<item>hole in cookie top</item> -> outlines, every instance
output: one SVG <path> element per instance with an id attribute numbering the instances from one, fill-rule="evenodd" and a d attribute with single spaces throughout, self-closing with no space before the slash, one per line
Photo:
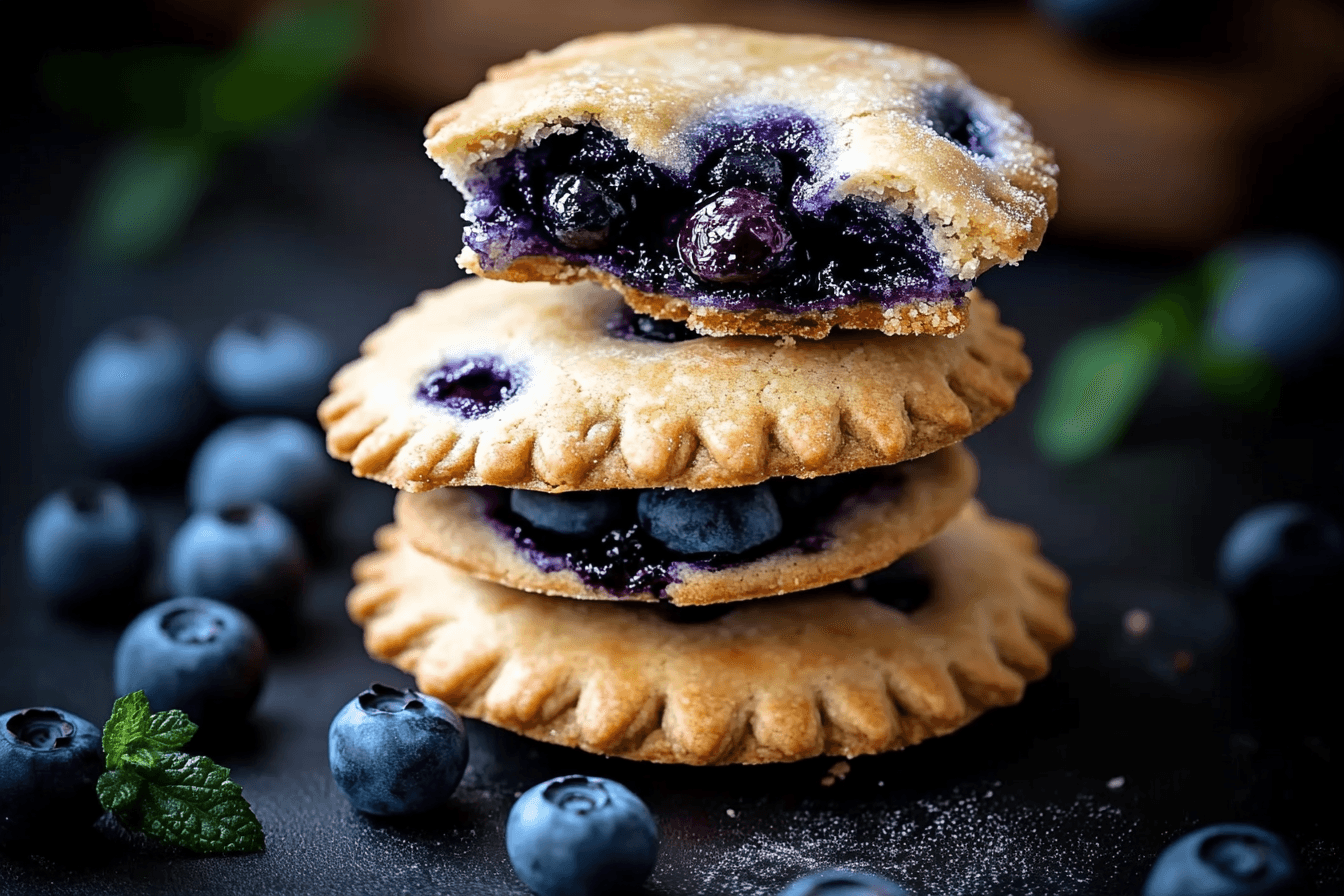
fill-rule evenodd
<path id="1" fill-rule="evenodd" d="M 723 570 L 787 548 L 813 554 L 829 544 L 829 526 L 845 499 L 886 499 L 898 485 L 891 472 L 858 471 L 810 480 L 778 478 L 759 485 L 694 492 L 656 489 L 585 492 L 582 506 L 575 507 L 567 494 L 527 493 L 525 501 L 515 500 L 516 491 L 490 487 L 477 487 L 486 519 L 533 564 L 547 573 L 570 569 L 588 586 L 617 596 L 651 593 L 665 599 L 667 586 L 680 580 L 678 569 Z"/>
<path id="2" fill-rule="evenodd" d="M 927 98 L 925 112 L 928 124 L 937 134 L 978 155 L 992 157 L 993 153 L 989 144 L 991 128 L 972 111 L 966 98 L 957 92 L 945 90 L 934 92 Z"/>
<path id="3" fill-rule="evenodd" d="M 693 305 L 739 312 L 766 309 L 797 313 L 826 311 L 867 300 L 890 306 L 917 300 L 960 299 L 973 284 L 945 274 L 942 259 L 931 245 L 924 224 L 861 198 L 831 199 L 837 175 L 825 170 L 826 141 L 818 124 L 794 110 L 757 110 L 754 119 L 709 121 L 686 137 L 691 166 L 687 172 L 658 168 L 629 148 L 627 143 L 595 123 L 553 135 L 489 164 L 488 174 L 473 186 L 464 240 L 488 269 L 502 270 L 524 255 L 556 256 L 612 274 L 639 291 L 684 299 Z M 981 132 L 970 112 L 951 102 L 931 106 L 952 139 L 963 138 L 983 152 Z"/>
<path id="4" fill-rule="evenodd" d="M 606 329 L 609 335 L 619 339 L 671 343 L 687 341 L 704 337 L 690 329 L 684 322 L 658 319 L 634 311 L 627 306 L 623 306 L 606 324 Z"/>
<path id="5" fill-rule="evenodd" d="M 418 394 L 424 400 L 455 412 L 464 417 L 475 418 L 487 415 L 512 398 L 524 386 L 524 379 L 520 371 L 504 364 L 501 359 L 489 355 L 447 362 L 426 376 L 418 388 Z"/>

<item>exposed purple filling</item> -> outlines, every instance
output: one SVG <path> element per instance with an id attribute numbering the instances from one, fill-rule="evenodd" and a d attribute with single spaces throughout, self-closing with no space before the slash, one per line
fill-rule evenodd
<path id="1" fill-rule="evenodd" d="M 829 526 L 843 503 L 850 498 L 886 498 L 899 483 L 890 472 L 859 471 L 809 480 L 777 479 L 768 483 L 781 512 L 784 526 L 777 536 L 744 552 L 687 554 L 670 550 L 642 528 L 636 508 L 641 490 L 610 492 L 617 505 L 614 523 L 604 531 L 581 536 L 567 535 L 540 528 L 510 510 L 509 489 L 494 487 L 473 488 L 483 501 L 485 517 L 499 534 L 511 540 L 534 565 L 546 572 L 573 570 L 586 585 L 620 596 L 649 592 L 666 599 L 666 586 L 680 580 L 678 569 L 718 570 L 753 561 L 773 552 L 790 548 L 813 554 L 825 548 L 830 539 Z"/>
<path id="2" fill-rule="evenodd" d="M 856 595 L 872 599 L 905 613 L 912 613 L 928 601 L 931 595 L 931 585 L 928 578 L 911 557 L 906 555 L 887 567 L 862 577 L 844 582 L 843 586 Z"/>
<path id="3" fill-rule="evenodd" d="M 620 310 L 605 324 L 608 334 L 618 339 L 670 343 L 686 341 L 705 337 L 689 329 L 684 322 L 658 319 L 634 311 L 623 304 Z"/>
<path id="4" fill-rule="evenodd" d="M 490 413 L 513 397 L 526 383 L 525 372 L 505 364 L 501 359 L 490 355 L 450 361 L 428 374 L 420 383 L 417 392 L 421 399 L 452 411 L 466 418 L 478 418 Z"/>
<path id="5" fill-rule="evenodd" d="M 696 305 L 745 311 L 763 307 L 794 312 L 830 310 L 867 299 L 888 306 L 917 299 L 961 298 L 971 282 L 948 276 L 920 221 L 890 214 L 881 205 L 854 197 L 832 202 L 833 183 L 825 182 L 820 159 L 827 147 L 818 124 L 795 111 L 771 109 L 751 121 L 719 120 L 706 123 L 690 140 L 695 163 L 689 174 L 655 167 L 602 127 L 592 123 L 511 153 L 491 165 L 491 174 L 469 201 L 465 241 L 485 265 L 501 270 L 523 255 L 558 256 L 612 273 L 641 291 L 676 296 Z M 973 152 L 985 154 L 988 131 L 961 100 L 949 94 L 932 97 L 927 112 L 930 127 Z"/>

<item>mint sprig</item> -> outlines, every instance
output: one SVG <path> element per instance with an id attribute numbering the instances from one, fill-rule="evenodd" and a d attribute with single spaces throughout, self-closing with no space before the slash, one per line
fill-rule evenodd
<path id="1" fill-rule="evenodd" d="M 208 758 L 179 752 L 196 732 L 197 726 L 179 709 L 152 714 L 143 690 L 118 698 L 103 732 L 103 747 L 107 769 L 100 777 L 96 787 L 100 803 L 126 825 L 169 843 L 202 853 L 252 852 L 264 848 L 264 831 L 238 785 L 229 779 L 229 771 Z"/>

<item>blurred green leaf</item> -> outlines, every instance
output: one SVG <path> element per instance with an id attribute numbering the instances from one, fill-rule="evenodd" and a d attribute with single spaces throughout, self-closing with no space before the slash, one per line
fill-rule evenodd
<path id="1" fill-rule="evenodd" d="M 188 133 L 200 129 L 200 105 L 198 97 L 202 86 L 218 63 L 216 55 L 195 47 L 163 46 L 138 48 L 112 53 L 78 52 L 56 54 L 43 61 L 40 78 L 47 96 L 59 107 L 96 125 L 113 129 Z"/>
<path id="2" fill-rule="evenodd" d="M 361 0 L 337 0 L 333 2 L 284 7 L 260 20 L 228 55 L 200 95 L 206 130 L 233 138 L 246 137 L 306 109 L 332 92 L 362 47 L 370 24 L 370 7 Z"/>
<path id="3" fill-rule="evenodd" d="M 1277 403 L 1281 386 L 1281 376 L 1266 356 L 1256 350 L 1241 346 L 1234 346 L 1212 340 L 1206 340 L 1197 346 L 1188 359 L 1199 381 L 1209 394 L 1222 401 L 1252 410 L 1271 410 Z"/>
<path id="4" fill-rule="evenodd" d="M 1056 357 L 1036 421 L 1035 437 L 1038 450 L 1056 462 L 1072 463 L 1094 455 L 1116 443 L 1151 387 L 1162 360 L 1162 328 L 1149 320 L 1090 329 L 1075 336 Z"/>
<path id="5" fill-rule="evenodd" d="M 114 151 L 95 180 L 80 239 L 86 252 L 101 260 L 123 261 L 147 257 L 161 250 L 187 221 L 204 191 L 215 162 L 216 149 L 204 141 L 137 137 L 128 141 Z"/>

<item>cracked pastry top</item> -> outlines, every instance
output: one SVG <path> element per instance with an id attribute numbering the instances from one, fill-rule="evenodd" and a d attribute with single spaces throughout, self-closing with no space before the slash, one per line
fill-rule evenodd
<path id="1" fill-rule="evenodd" d="M 1018 260 L 1039 244 L 1056 204 L 1056 169 L 1051 152 L 1033 140 L 1028 124 L 1004 102 L 974 87 L 956 65 L 923 53 L 865 40 L 773 34 L 734 27 L 678 25 L 636 33 L 592 35 L 493 69 L 468 97 L 435 113 L 425 129 L 427 151 L 466 199 L 463 267 L 489 278 L 562 282 L 586 277 L 618 290 L 637 312 L 685 322 L 698 333 L 823 336 L 833 327 L 879 329 L 890 334 L 959 333 L 969 321 L 965 296 L 981 271 Z"/>

